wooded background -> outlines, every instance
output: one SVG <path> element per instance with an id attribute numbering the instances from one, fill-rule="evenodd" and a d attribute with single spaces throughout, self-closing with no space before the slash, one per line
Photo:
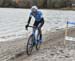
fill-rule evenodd
<path id="1" fill-rule="evenodd" d="M 75 0 L 0 0 L 0 7 L 9 7 L 22 8 L 28 8 L 32 6 L 32 5 L 36 5 L 40 8 L 61 8 L 69 6 L 70 8 L 72 6 L 72 2 Z"/>

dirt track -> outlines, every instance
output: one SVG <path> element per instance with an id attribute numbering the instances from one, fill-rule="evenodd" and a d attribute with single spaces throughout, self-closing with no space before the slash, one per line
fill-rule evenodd
<path id="1" fill-rule="evenodd" d="M 16 41 L 1 43 L 0 46 L 1 44 L 5 47 L 2 47 L 8 49 L 4 51 L 7 51 L 5 52 L 7 57 L 5 58 L 3 58 L 4 56 L 0 59 L 0 61 L 8 61 L 6 60 L 11 61 L 75 61 L 75 53 L 74 55 L 75 51 L 75 44 L 74 46 L 75 42 L 73 42 L 67 41 L 65 47 L 64 46 L 64 41 L 63 43 L 64 39 L 64 30 L 59 30 L 55 32 L 47 32 L 46 36 L 45 34 L 44 36 L 44 40 L 45 40 L 41 47 L 42 48 L 38 51 L 34 51 L 34 52 L 31 56 L 27 56 L 25 52 L 25 48 L 26 42 L 24 40 L 26 39 L 18 39 L 20 40 L 16 39 Z M 72 29 L 70 33 L 68 33 L 72 35 L 71 36 L 75 35 L 75 29 Z M 3 53 L 4 48 L 2 51 Z M 0 56 L 1 58 L 1 54 Z"/>

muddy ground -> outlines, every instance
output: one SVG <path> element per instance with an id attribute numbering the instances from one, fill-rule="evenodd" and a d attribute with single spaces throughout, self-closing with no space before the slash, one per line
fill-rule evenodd
<path id="1" fill-rule="evenodd" d="M 56 32 L 48 32 L 45 34 L 43 34 L 44 42 L 43 42 L 39 51 L 34 50 L 31 56 L 27 56 L 26 51 L 26 47 L 27 39 L 29 38 L 22 38 L 14 40 L 14 41 L 0 42 L 0 61 L 75 61 L 75 41 L 66 41 L 65 45 L 64 43 L 65 39 L 64 38 L 65 32 L 64 34 L 64 29 L 62 30 L 58 30 L 58 28 Z M 70 29 L 69 34 L 71 36 L 75 36 L 75 28 L 71 28 L 73 29 Z"/>

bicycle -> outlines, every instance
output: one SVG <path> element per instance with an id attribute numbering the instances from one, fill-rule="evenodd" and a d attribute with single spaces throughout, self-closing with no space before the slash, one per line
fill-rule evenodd
<path id="1" fill-rule="evenodd" d="M 27 55 L 31 55 L 32 53 L 33 47 L 35 46 L 37 51 L 38 49 L 39 51 L 41 43 L 40 42 L 40 34 L 38 26 L 37 28 L 34 26 L 29 26 L 27 27 L 32 27 L 34 30 L 30 36 L 29 36 L 26 48 L 26 51 Z"/>

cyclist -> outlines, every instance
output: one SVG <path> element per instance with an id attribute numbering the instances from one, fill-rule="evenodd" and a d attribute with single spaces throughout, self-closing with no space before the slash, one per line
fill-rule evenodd
<path id="1" fill-rule="evenodd" d="M 32 16 L 36 19 L 35 20 L 33 26 L 38 27 L 39 28 L 40 36 L 40 43 L 42 43 L 42 33 L 41 29 L 44 23 L 44 18 L 42 12 L 40 11 L 39 10 L 37 6 L 32 6 L 31 8 L 31 12 L 29 17 L 28 22 L 26 26 L 26 30 L 27 30 L 31 20 Z M 34 29 L 33 30 L 34 32 Z"/>

